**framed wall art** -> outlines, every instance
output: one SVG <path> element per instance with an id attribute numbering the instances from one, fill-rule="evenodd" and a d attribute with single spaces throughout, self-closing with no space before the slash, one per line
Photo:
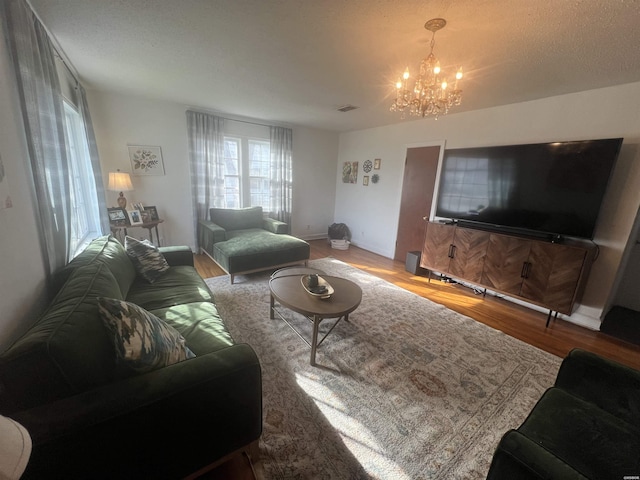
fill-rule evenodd
<path id="1" fill-rule="evenodd" d="M 368 176 L 363 176 L 363 184 L 364 186 L 368 186 L 369 182 L 369 176 L 367 175 Z"/>
<path id="2" fill-rule="evenodd" d="M 143 146 L 129 145 L 128 149 L 133 175 L 165 175 L 161 147 L 157 146 Z"/>
<path id="3" fill-rule="evenodd" d="M 379 170 L 381 167 L 381 160 L 380 158 L 376 158 L 375 160 L 374 158 L 374 162 L 373 166 L 374 170 Z"/>

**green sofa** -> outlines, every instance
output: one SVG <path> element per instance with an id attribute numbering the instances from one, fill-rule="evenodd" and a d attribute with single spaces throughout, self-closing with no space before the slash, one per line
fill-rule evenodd
<path id="1" fill-rule="evenodd" d="M 217 462 L 236 452 L 247 451 L 255 455 L 262 428 L 262 381 L 259 361 L 249 345 L 235 343 L 217 312 L 212 294 L 193 266 L 193 255 L 189 247 L 166 247 L 160 249 L 170 266 L 153 284 L 138 276 L 123 246 L 110 235 L 95 240 L 58 275 L 60 289 L 46 310 L 28 331 L 0 356 L 0 413 L 16 420 L 26 427 L 33 439 L 33 451 L 23 478 L 72 479 L 183 478 L 215 466 Z M 144 373 L 123 371 L 116 366 L 114 344 L 99 316 L 96 297 L 109 297 L 134 303 L 153 313 L 178 331 L 196 357 Z"/>
<path id="2" fill-rule="evenodd" d="M 288 224 L 269 218 L 264 218 L 262 207 L 250 207 L 238 209 L 210 208 L 210 220 L 200 220 L 198 236 L 201 250 L 211 258 L 226 272 L 230 275 L 230 280 L 233 285 L 235 275 L 249 273 L 303 263 L 306 264 L 310 254 L 310 245 L 305 241 L 287 234 Z"/>
<path id="3" fill-rule="evenodd" d="M 495 452 L 487 478 L 491 480 L 504 479 L 563 479 L 628 479 L 640 477 L 640 372 L 580 349 L 573 349 L 563 361 L 554 386 L 546 391 L 522 425 L 516 430 L 510 430 L 502 438 Z"/>

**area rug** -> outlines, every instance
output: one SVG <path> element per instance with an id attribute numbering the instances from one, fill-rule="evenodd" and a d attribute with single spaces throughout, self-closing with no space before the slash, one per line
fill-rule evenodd
<path id="1" fill-rule="evenodd" d="M 340 322 L 317 350 L 317 368 L 309 365 L 310 348 L 280 319 L 269 320 L 269 273 L 238 276 L 232 286 L 227 276 L 207 279 L 220 313 L 235 340 L 251 344 L 260 359 L 263 375 L 263 407 L 264 431 L 259 445 L 265 479 L 391 479 L 398 480 L 443 479 L 485 479 L 495 448 L 505 431 L 519 426 L 545 390 L 553 384 L 561 359 L 337 260 L 329 258 L 309 262 L 309 266 L 358 283 L 364 292 L 361 305 L 349 316 L 349 322 Z M 311 336 L 311 324 L 304 317 L 282 309 L 288 319 Z M 320 328 L 326 330 L 333 323 L 326 319 Z"/>

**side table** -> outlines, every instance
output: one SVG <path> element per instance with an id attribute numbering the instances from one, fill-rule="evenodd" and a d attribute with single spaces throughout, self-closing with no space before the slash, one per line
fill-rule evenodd
<path id="1" fill-rule="evenodd" d="M 110 224 L 111 232 L 118 237 L 118 232 L 123 232 L 124 236 L 128 236 L 127 228 L 140 227 L 149 230 L 149 238 L 152 244 L 154 243 L 153 238 L 153 230 L 155 230 L 156 238 L 157 245 L 160 246 L 160 242 L 158 228 L 158 224 L 165 222 L 162 218 L 157 220 L 155 220 L 135 225 L 125 225 L 125 226 Z M 123 236 L 122 243 L 124 243 L 124 238 Z"/>

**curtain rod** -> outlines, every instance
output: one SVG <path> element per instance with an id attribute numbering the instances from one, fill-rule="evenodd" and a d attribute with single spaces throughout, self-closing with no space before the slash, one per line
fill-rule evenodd
<path id="1" fill-rule="evenodd" d="M 76 89 L 80 82 L 78 78 L 77 70 L 69 65 L 71 63 L 65 55 L 56 38 L 48 28 L 39 16 L 31 4 L 29 0 L 25 0 L 25 2 L 29 7 L 36 20 L 37 20 L 45 31 L 47 35 L 51 45 L 54 51 L 54 56 L 57 56 L 71 75 L 76 83 Z"/>
<path id="2" fill-rule="evenodd" d="M 227 120 L 254 125 L 263 126 L 267 127 L 276 126 L 288 128 L 292 128 L 292 126 L 290 125 L 277 122 L 269 123 L 262 123 L 259 121 L 245 120 L 231 117 L 223 113 L 196 107 L 187 107 L 187 110 L 211 115 L 215 115 L 223 118 Z"/>

